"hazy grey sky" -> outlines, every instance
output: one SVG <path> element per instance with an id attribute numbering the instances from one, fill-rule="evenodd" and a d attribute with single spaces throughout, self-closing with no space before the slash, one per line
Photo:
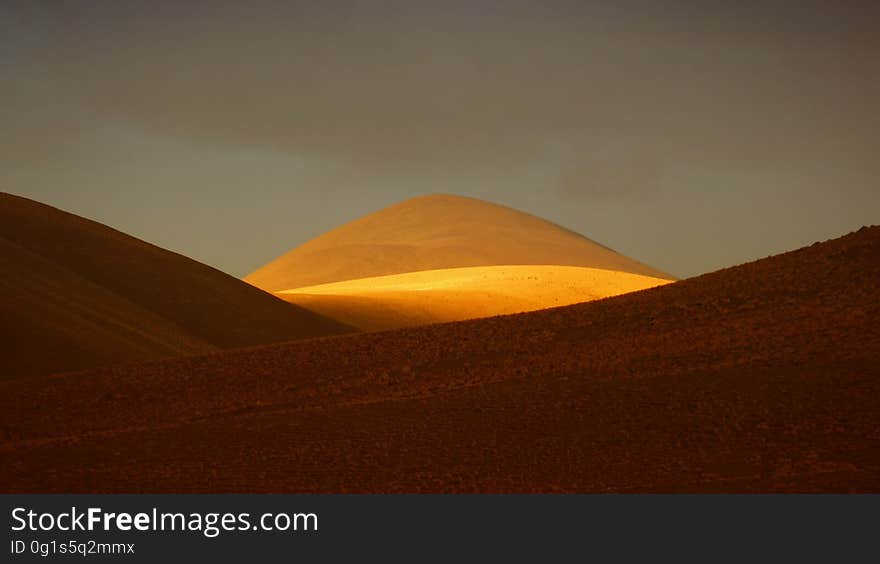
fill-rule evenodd
<path id="1" fill-rule="evenodd" d="M 684 277 L 834 237 L 880 219 L 880 19 L 873 3 L 800 1 L 506 1 L 216 2 L 0 0 L 0 188 L 84 215 L 241 276 L 296 245 L 339 224 L 409 197 L 436 191 L 469 195 L 519 208 L 567 226 L 635 258 Z"/>

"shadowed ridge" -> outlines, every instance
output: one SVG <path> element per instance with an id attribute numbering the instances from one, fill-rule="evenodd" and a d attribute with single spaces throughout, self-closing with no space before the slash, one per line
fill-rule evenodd
<path id="1" fill-rule="evenodd" d="M 824 243 L 660 287 L 599 301 L 515 315 L 247 349 L 81 373 L 74 378 L 49 377 L 0 382 L 0 447 L 5 458 L 0 474 L 6 493 L 217 493 L 639 493 L 880 492 L 880 325 L 880 228 L 872 227 Z"/>
<path id="2" fill-rule="evenodd" d="M 277 342 L 349 332 L 348 327 L 292 305 L 215 269 L 130 236 L 106 226 L 22 197 L 0 192 L 0 238 L 5 290 L 0 307 L 4 320 L 4 332 L 14 333 L 16 338 L 4 339 L 0 353 L 5 357 L 3 377 L 26 373 L 76 369 L 114 362 Z M 28 357 L 40 357 L 40 361 L 28 361 Z M 21 359 L 13 365 L 13 357 Z"/>
<path id="3" fill-rule="evenodd" d="M 343 225 L 301 245 L 247 276 L 244 280 L 271 292 L 340 281 L 420 271 L 477 266 L 516 265 L 543 265 L 580 266 L 625 272 L 666 279 L 674 277 L 624 256 L 581 235 L 535 216 L 507 207 L 468 197 L 443 194 L 434 194 L 406 200 Z"/>

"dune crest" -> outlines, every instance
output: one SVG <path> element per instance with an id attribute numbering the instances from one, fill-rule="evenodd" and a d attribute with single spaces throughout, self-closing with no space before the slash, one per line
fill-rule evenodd
<path id="1" fill-rule="evenodd" d="M 622 255 L 581 235 L 535 216 L 507 207 L 467 197 L 439 193 L 407 200 L 343 225 L 297 247 L 246 277 L 246 281 L 265 290 L 275 292 L 327 283 L 420 271 L 477 266 L 518 265 L 563 265 L 606 269 L 672 280 L 672 276 Z"/>

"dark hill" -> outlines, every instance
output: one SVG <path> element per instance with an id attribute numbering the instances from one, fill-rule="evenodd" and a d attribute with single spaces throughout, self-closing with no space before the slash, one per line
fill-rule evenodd
<path id="1" fill-rule="evenodd" d="M 874 227 L 810 247 L 665 286 L 594 302 L 518 315 L 280 345 L 56 377 L 0 382 L 0 428 L 3 432 L 0 483 L 10 492 L 880 492 L 880 228 Z"/>
<path id="2" fill-rule="evenodd" d="M 87 368 L 108 364 L 335 334 L 347 331 L 344 326 L 284 302 L 218 270 L 140 240 L 93 221 L 20 197 L 0 192 L 0 317 L 0 377 L 13 377 Z"/>

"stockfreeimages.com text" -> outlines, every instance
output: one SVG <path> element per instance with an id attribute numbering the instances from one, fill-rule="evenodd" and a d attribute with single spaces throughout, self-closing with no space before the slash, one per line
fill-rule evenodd
<path id="1" fill-rule="evenodd" d="M 105 512 L 100 508 L 91 507 L 84 510 L 73 507 L 68 512 L 54 513 L 40 513 L 20 507 L 12 510 L 13 531 L 118 531 L 168 531 L 199 532 L 210 539 L 216 537 L 222 532 L 247 531 L 260 532 L 282 531 L 305 532 L 316 532 L 318 528 L 318 516 L 314 513 L 265 513 L 253 517 L 248 513 L 181 513 L 161 512 L 155 507 L 149 512 L 128 513 L 124 512 Z"/>

